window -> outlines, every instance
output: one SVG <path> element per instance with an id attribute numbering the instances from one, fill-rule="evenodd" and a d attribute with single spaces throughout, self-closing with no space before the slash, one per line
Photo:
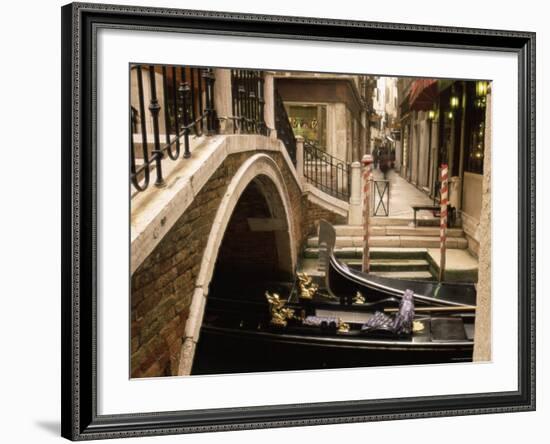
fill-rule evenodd
<path id="1" fill-rule="evenodd" d="M 326 106 L 322 105 L 296 105 L 292 104 L 287 106 L 287 112 L 291 126 L 295 135 L 304 137 L 304 139 L 311 142 L 320 148 L 326 149 Z"/>

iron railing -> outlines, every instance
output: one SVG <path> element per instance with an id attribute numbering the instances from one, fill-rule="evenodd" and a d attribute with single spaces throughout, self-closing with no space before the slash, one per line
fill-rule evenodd
<path id="1" fill-rule="evenodd" d="M 277 133 L 277 137 L 282 141 L 285 146 L 290 157 L 296 166 L 296 139 L 287 113 L 282 99 L 276 89 L 275 91 L 275 125 Z"/>
<path id="2" fill-rule="evenodd" d="M 147 189 L 151 181 L 151 175 L 155 174 L 154 184 L 158 187 L 164 186 L 163 159 L 168 158 L 174 161 L 191 157 L 190 136 L 214 135 L 219 132 L 221 118 L 233 121 L 233 131 L 237 133 L 269 135 L 270 129 L 265 122 L 264 72 L 256 70 L 231 70 L 232 115 L 218 118 L 214 104 L 214 87 L 215 77 L 213 69 L 184 66 L 150 65 L 131 65 L 131 97 L 129 110 L 130 116 L 130 178 L 133 189 L 137 192 Z M 276 112 L 279 137 L 284 143 L 294 163 L 296 162 L 296 142 L 281 99 L 277 94 Z"/>
<path id="3" fill-rule="evenodd" d="M 232 100 L 232 118 L 235 123 L 234 128 L 234 132 L 245 133 L 251 133 L 267 135 L 268 131 L 264 117 L 265 100 L 264 95 L 264 77 L 262 71 L 252 70 L 231 70 Z"/>
<path id="4" fill-rule="evenodd" d="M 209 68 L 204 69 L 200 68 L 151 65 L 135 65 L 130 68 L 135 72 L 136 91 L 132 91 L 132 98 L 138 103 L 130 105 L 130 149 L 131 153 L 130 170 L 131 183 L 137 191 L 143 191 L 149 186 L 151 171 L 156 171 L 155 185 L 159 187 L 164 185 L 162 161 L 166 156 L 173 160 L 180 158 L 181 145 L 180 138 L 183 137 L 183 158 L 191 157 L 189 136 L 192 131 L 198 136 L 205 134 L 210 135 L 216 132 L 216 123 L 213 99 L 213 89 L 214 79 L 213 70 Z M 141 141 L 141 153 L 137 150 L 135 137 Z M 147 108 L 145 103 L 146 91 L 149 102 Z M 148 81 L 144 81 L 144 71 L 148 77 Z M 152 133 L 152 144 L 148 141 Z M 162 138 L 161 129 L 165 132 Z M 133 93 L 137 91 L 137 99 Z"/>
<path id="5" fill-rule="evenodd" d="M 335 157 L 323 150 L 307 140 L 304 144 L 304 176 L 307 181 L 322 191 L 334 197 L 345 201 L 349 201 L 351 185 L 350 165 L 346 162 Z"/>

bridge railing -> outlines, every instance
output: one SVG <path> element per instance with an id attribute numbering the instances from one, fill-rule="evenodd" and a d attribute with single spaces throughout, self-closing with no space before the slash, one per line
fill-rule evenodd
<path id="1" fill-rule="evenodd" d="M 210 135 L 216 132 L 216 126 L 213 98 L 213 89 L 214 79 L 213 70 L 181 66 L 151 65 L 133 65 L 131 69 L 132 93 L 131 92 L 130 120 L 131 182 L 137 191 L 144 191 L 149 186 L 151 173 L 155 172 L 155 185 L 161 188 L 164 184 L 162 161 L 167 157 L 174 161 L 181 157 L 181 140 L 183 136 L 183 158 L 191 157 L 189 136 L 192 132 L 198 136 L 205 134 Z"/>
<path id="2" fill-rule="evenodd" d="M 304 178 L 310 183 L 322 191 L 341 200 L 349 201 L 351 188 L 351 182 L 350 165 L 346 162 L 335 157 L 329 154 L 324 150 L 305 140 L 304 145 Z"/>
<path id="3" fill-rule="evenodd" d="M 147 189 L 151 181 L 151 175 L 155 174 L 154 185 L 158 187 L 164 186 L 163 161 L 167 158 L 174 161 L 191 157 L 190 136 L 210 136 L 220 132 L 220 124 L 214 102 L 215 69 L 184 66 L 148 65 L 131 65 L 130 136 L 130 178 L 132 186 L 139 192 Z M 223 117 L 233 121 L 233 132 L 240 133 L 268 135 L 270 130 L 264 121 L 264 111 L 265 105 L 263 72 L 255 70 L 231 70 L 231 86 L 226 93 L 230 96 L 232 115 Z"/>
<path id="4" fill-rule="evenodd" d="M 264 77 L 262 71 L 254 70 L 231 70 L 232 108 L 233 119 L 235 123 L 234 128 L 234 132 L 260 134 L 267 135 L 269 131 L 265 122 L 264 113 L 265 104 L 264 89 Z"/>
<path id="5" fill-rule="evenodd" d="M 277 136 L 284 144 L 290 157 L 295 165 L 297 160 L 296 155 L 297 146 L 296 139 L 285 108 L 283 100 L 277 90 L 274 91 L 275 111 L 275 127 L 277 132 Z"/>

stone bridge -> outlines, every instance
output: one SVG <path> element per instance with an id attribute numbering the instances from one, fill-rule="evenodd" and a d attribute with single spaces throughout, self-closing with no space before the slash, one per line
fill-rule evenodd
<path id="1" fill-rule="evenodd" d="M 294 274 L 298 256 L 308 236 L 315 233 L 317 220 L 324 218 L 334 223 L 347 223 L 350 205 L 312 187 L 304 181 L 302 172 L 301 140 L 298 141 L 298 167 L 294 166 L 283 143 L 274 136 L 234 134 L 195 138 L 191 159 L 176 164 L 171 171 L 166 172 L 165 188 L 152 187 L 132 197 L 131 280 L 131 377 L 144 377 L 190 374 L 211 281 L 216 273 L 247 273 L 284 278 Z"/>
<path id="2" fill-rule="evenodd" d="M 251 277 L 260 282 L 288 281 L 298 269 L 313 274 L 318 272 L 316 226 L 321 218 L 337 226 L 335 254 L 350 264 L 362 259 L 364 231 L 362 205 L 363 191 L 371 185 L 362 183 L 360 158 L 366 151 L 367 134 L 355 140 L 353 126 L 346 124 L 345 113 L 333 113 L 333 136 L 349 143 L 349 154 L 342 160 L 294 134 L 282 97 L 278 93 L 274 72 L 166 66 L 131 66 L 130 135 L 131 221 L 131 377 L 190 375 L 208 298 L 231 282 L 247 282 Z M 402 278 L 432 279 L 438 268 L 439 228 L 411 225 L 411 216 L 374 217 L 371 210 L 369 234 L 373 262 L 371 272 Z M 470 248 L 462 229 L 448 230 L 447 249 L 455 249 L 448 257 L 446 273 L 456 280 L 477 281 L 477 260 L 470 258 L 465 250 Z M 395 186 L 392 209 L 399 209 L 399 198 L 405 206 L 401 209 L 412 216 L 412 191 L 430 200 L 408 183 L 403 187 Z M 345 91 L 357 89 L 356 82 L 344 78 Z M 452 276 L 449 264 L 454 258 L 461 265 Z"/>

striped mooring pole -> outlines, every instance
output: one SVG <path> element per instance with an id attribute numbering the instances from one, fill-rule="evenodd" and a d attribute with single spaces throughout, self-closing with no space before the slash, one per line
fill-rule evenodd
<path id="1" fill-rule="evenodd" d="M 363 215 L 364 230 L 363 247 L 363 252 L 362 271 L 368 273 L 370 268 L 369 247 L 369 228 L 370 206 L 370 193 L 371 171 L 371 166 L 373 163 L 373 159 L 372 155 L 367 154 L 362 157 L 362 163 L 364 168 L 363 173 L 363 192 L 364 196 Z"/>
<path id="2" fill-rule="evenodd" d="M 444 277 L 446 262 L 446 232 L 447 228 L 448 204 L 448 164 L 441 164 L 441 178 L 440 201 L 440 259 L 439 280 L 441 283 L 444 279 Z"/>

